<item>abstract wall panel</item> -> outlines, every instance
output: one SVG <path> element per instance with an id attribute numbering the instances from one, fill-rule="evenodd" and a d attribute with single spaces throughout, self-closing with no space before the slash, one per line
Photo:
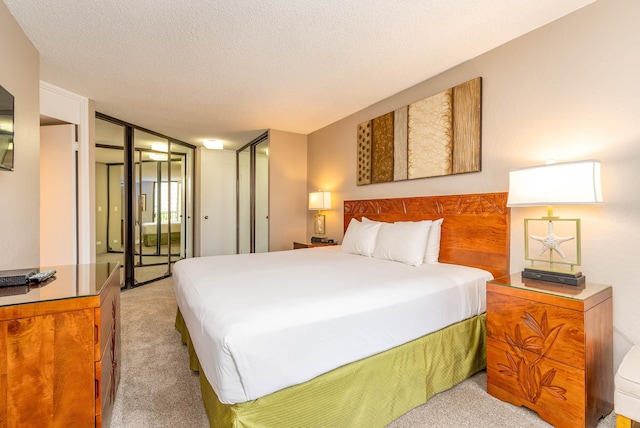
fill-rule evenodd
<path id="1" fill-rule="evenodd" d="M 358 159 L 357 184 L 360 185 L 481 171 L 481 78 L 479 77 L 358 125 Z"/>

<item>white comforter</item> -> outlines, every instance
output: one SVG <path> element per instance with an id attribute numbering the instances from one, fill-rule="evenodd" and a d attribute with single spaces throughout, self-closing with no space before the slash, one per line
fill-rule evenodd
<path id="1" fill-rule="evenodd" d="M 339 246 L 268 253 L 184 259 L 176 263 L 174 271 L 175 292 L 179 308 L 188 328 L 203 371 L 222 403 L 231 404 L 253 400 L 286 387 L 304 382 L 340 366 L 382 352 L 485 311 L 485 282 L 492 278 L 490 273 L 479 269 L 447 264 L 431 264 L 414 267 L 400 263 L 341 253 Z"/>

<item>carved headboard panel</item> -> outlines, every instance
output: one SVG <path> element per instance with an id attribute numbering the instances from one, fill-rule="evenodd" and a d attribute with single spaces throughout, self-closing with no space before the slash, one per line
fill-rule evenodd
<path id="1" fill-rule="evenodd" d="M 344 201 L 344 226 L 345 232 L 351 219 L 355 218 L 359 220 L 364 216 L 370 219 L 385 222 L 431 220 L 443 218 L 440 257 L 440 262 L 464 265 L 485 269 L 493 274 L 495 278 L 509 274 L 510 250 L 510 209 L 506 207 L 507 193 L 495 193 L 437 196 Z"/>

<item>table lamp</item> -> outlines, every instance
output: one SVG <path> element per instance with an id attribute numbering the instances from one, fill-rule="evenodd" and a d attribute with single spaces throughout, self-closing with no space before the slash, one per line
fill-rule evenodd
<path id="1" fill-rule="evenodd" d="M 531 265 L 522 272 L 522 277 L 573 285 L 583 285 L 586 278 L 576 268 L 581 262 L 580 220 L 576 218 L 570 219 L 562 219 L 553 215 L 553 205 L 576 205 L 603 203 L 600 179 L 601 163 L 595 160 L 585 160 L 572 162 L 552 163 L 515 170 L 509 172 L 509 189 L 507 207 L 547 206 L 547 215 L 537 219 L 524 219 L 525 243 L 525 259 L 530 261 Z M 534 251 L 530 251 L 530 246 L 534 246 Z"/>
<path id="2" fill-rule="evenodd" d="M 316 210 L 317 212 L 314 216 L 314 233 L 316 237 L 321 239 L 326 233 L 325 224 L 325 215 L 319 213 L 322 210 L 327 210 L 332 208 L 331 203 L 331 193 L 327 191 L 320 191 L 309 193 L 309 210 Z M 314 242 L 313 237 L 311 242 Z"/>

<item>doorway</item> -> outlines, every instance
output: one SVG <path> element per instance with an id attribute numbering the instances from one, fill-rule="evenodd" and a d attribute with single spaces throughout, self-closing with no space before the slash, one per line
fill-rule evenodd
<path id="1" fill-rule="evenodd" d="M 193 256 L 193 171 L 195 147 L 100 114 L 96 114 L 96 260 L 122 262 L 121 279 L 124 288 L 131 288 L 170 276 L 173 264 L 180 259 Z"/>

